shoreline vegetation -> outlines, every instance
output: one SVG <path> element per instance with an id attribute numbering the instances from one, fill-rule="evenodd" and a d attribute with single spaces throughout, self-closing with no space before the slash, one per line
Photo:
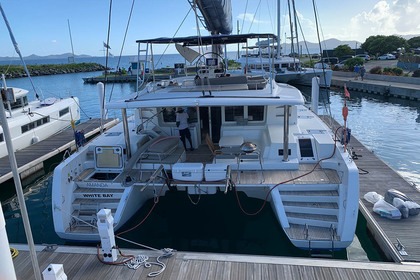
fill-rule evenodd
<path id="1" fill-rule="evenodd" d="M 47 75 L 66 74 L 73 73 L 88 72 L 103 71 L 107 68 L 101 64 L 95 63 L 72 63 L 70 64 L 53 64 L 31 65 L 27 65 L 28 70 L 31 76 L 42 76 Z M 27 77 L 26 73 L 23 66 L 19 65 L 0 65 L 0 73 L 4 73 L 6 79 Z"/>

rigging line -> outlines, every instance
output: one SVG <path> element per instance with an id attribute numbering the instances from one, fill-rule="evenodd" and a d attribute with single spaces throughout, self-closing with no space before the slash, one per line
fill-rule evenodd
<path id="1" fill-rule="evenodd" d="M 293 29 L 292 16 L 291 11 L 290 0 L 288 0 L 288 9 L 289 17 L 289 21 L 291 36 L 290 35 L 291 41 L 291 53 L 293 54 L 295 53 L 294 46 L 294 42 Z"/>
<path id="2" fill-rule="evenodd" d="M 90 119 L 92 119 L 92 117 L 90 117 L 82 107 L 81 107 L 79 102 L 77 102 L 77 101 L 72 95 L 71 97 L 76 103 L 78 107 L 81 111 L 82 113 L 83 111 L 84 115 Z"/>
<path id="3" fill-rule="evenodd" d="M 273 21 L 271 15 L 270 8 L 268 0 L 266 0 L 267 8 L 270 21 L 272 30 L 273 30 L 273 33 L 276 33 L 274 32 L 275 28 L 273 25 Z M 273 10 L 275 10 L 274 8 Z"/>
<path id="4" fill-rule="evenodd" d="M 315 21 L 317 33 L 318 42 L 321 56 L 322 59 L 322 48 L 320 39 L 319 28 L 318 24 L 317 11 L 315 3 L 315 0 L 312 0 L 314 13 L 315 19 Z"/>
<path id="5" fill-rule="evenodd" d="M 119 56 L 116 69 L 119 69 L 120 64 L 121 60 L 122 54 L 127 36 L 130 23 L 132 15 L 135 2 L 135 0 L 133 0 L 132 3 L 129 15 L 123 40 Z M 113 91 L 114 89 L 115 83 L 116 82 L 112 83 L 112 87 L 110 92 L 109 101 L 110 103 L 112 96 Z"/>
<path id="6" fill-rule="evenodd" d="M 317 35 L 319 46 L 321 56 L 321 60 L 324 77 L 324 84 L 327 85 L 326 80 L 326 75 L 325 70 L 324 63 L 322 59 L 323 58 L 322 51 L 321 40 L 320 42 L 319 26 L 318 22 L 319 20 L 317 14 L 317 10 L 315 2 L 315 0 L 312 0 L 314 12 L 315 21 L 316 25 Z M 326 106 L 327 111 L 331 117 L 331 111 L 329 107 L 330 106 Z M 327 90 L 327 101 L 329 100 L 329 90 Z M 329 104 L 329 102 L 324 102 L 324 106 L 325 104 L 325 103 Z"/>
<path id="7" fill-rule="evenodd" d="M 307 41 L 304 34 L 302 26 L 300 22 L 299 18 L 298 16 L 297 21 L 298 25 L 303 38 L 303 43 L 304 41 L 306 51 L 309 56 L 310 63 L 312 60 L 311 55 L 310 55 L 308 46 Z M 326 81 L 325 69 L 323 68 L 322 67 L 323 72 L 324 84 L 327 84 Z M 315 74 L 315 70 L 313 67 L 313 71 Z M 318 85 L 319 87 L 319 84 Z"/>
<path id="8" fill-rule="evenodd" d="M 67 122 L 72 120 L 68 120 L 56 118 L 50 116 L 50 118 L 49 116 L 50 120 L 53 120 Z M 31 112 L 32 115 L 37 115 L 43 117 L 47 117 L 50 115 L 46 115 L 39 113 L 35 112 Z M 30 120 L 32 120 L 31 118 Z"/>
<path id="9" fill-rule="evenodd" d="M 105 78 L 104 89 L 104 93 L 106 93 L 107 76 L 108 72 L 108 67 L 109 49 L 109 44 L 110 32 L 111 24 L 112 6 L 112 0 L 110 0 L 109 4 L 108 23 L 107 38 L 106 49 L 106 53 L 105 72 Z M 101 104 L 102 102 L 101 107 L 104 108 L 105 106 L 105 98 L 103 98 Z M 102 115 L 101 118 L 101 132 L 103 127 L 102 122 Z"/>
<path id="10" fill-rule="evenodd" d="M 259 11 L 260 3 L 261 5 L 261 0 L 259 0 L 259 2 L 257 6 L 256 10 L 251 22 L 248 33 L 250 33 L 251 29 L 255 19 L 255 14 Z"/>
<path id="11" fill-rule="evenodd" d="M 26 64 L 24 60 L 14 36 L 7 18 L 5 13 L 1 5 L 0 6 L 0 11 L 4 20 L 9 33 L 10 38 L 14 46 L 16 52 L 19 56 L 25 71 L 29 79 L 35 93 L 36 100 L 37 99 L 39 99 L 39 96 L 36 89 Z"/>
<path id="12" fill-rule="evenodd" d="M 247 11 L 248 4 L 248 0 L 246 2 L 244 16 L 243 14 L 242 24 L 240 32 L 242 33 L 244 27 L 244 23 Z"/>
<path id="13" fill-rule="evenodd" d="M 175 38 L 175 37 L 179 31 L 181 27 L 187 18 L 192 9 L 192 7 L 191 7 L 182 21 L 178 27 L 174 35 L 173 35 L 172 39 Z M 166 52 L 168 48 L 170 45 L 170 43 L 168 43 L 165 48 L 162 54 L 159 58 L 155 65 L 156 65 L 156 68 L 159 64 L 159 63 L 163 57 L 163 56 Z"/>
<path id="14" fill-rule="evenodd" d="M 305 45 L 307 53 L 309 54 L 307 55 L 310 55 L 309 50 L 305 36 L 303 32 L 302 26 L 300 22 L 299 18 L 297 18 L 297 22 L 301 33 L 302 33 L 303 41 Z M 309 57 L 310 61 L 312 61 L 312 59 L 313 58 Z"/>
<path id="15" fill-rule="evenodd" d="M 322 37 L 324 44 L 324 49 L 328 49 L 327 48 L 325 40 L 325 36 L 323 34 L 322 28 L 320 28 L 321 37 Z M 319 12 L 314 0 L 313 1 L 313 5 L 315 10 L 314 15 L 315 13 L 315 16 L 319 14 Z M 319 21 L 319 25 L 322 26 L 321 22 L 320 24 L 320 20 L 319 18 L 317 19 L 316 17 L 317 29 L 318 32 L 318 23 Z M 318 38 L 319 44 L 321 45 L 320 39 L 321 38 Z M 321 49 L 323 48 L 320 46 L 320 50 Z M 322 52 L 321 54 L 321 59 L 322 57 Z M 319 34 L 318 36 L 319 37 Z"/>
<path id="16" fill-rule="evenodd" d="M 295 5 L 295 1 L 293 0 L 292 0 L 293 10 L 294 20 L 295 28 L 296 38 L 297 50 L 297 54 L 299 54 L 300 53 L 299 46 L 298 32 L 297 19 L 297 14 Z M 295 61 L 296 58 L 293 54 L 293 60 Z M 296 64 L 295 65 L 296 67 Z"/>
<path id="17" fill-rule="evenodd" d="M 199 52 L 200 54 L 203 53 L 204 55 L 204 52 L 202 44 L 201 35 L 198 21 L 197 6 L 197 0 L 194 0 L 193 6 L 194 14 L 195 14 L 196 26 L 197 31 L 198 43 Z M 199 62 L 198 60 L 197 63 Z"/>

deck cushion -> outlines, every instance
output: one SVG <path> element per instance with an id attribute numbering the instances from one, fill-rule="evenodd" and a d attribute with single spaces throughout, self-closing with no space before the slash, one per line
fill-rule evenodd
<path id="1" fill-rule="evenodd" d="M 148 152 L 159 153 L 165 153 L 169 151 L 177 146 L 179 142 L 179 136 L 159 136 L 152 142 L 148 148 Z"/>

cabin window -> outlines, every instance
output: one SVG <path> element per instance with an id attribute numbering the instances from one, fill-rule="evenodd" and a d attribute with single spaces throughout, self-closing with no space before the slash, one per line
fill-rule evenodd
<path id="1" fill-rule="evenodd" d="M 59 117 L 61 117 L 66 114 L 68 114 L 70 110 L 69 107 L 66 108 L 59 111 Z"/>
<path id="2" fill-rule="evenodd" d="M 176 107 L 164 107 L 166 108 L 161 108 L 163 118 L 163 122 L 168 123 L 172 123 L 176 121 Z"/>
<path id="3" fill-rule="evenodd" d="M 244 117 L 244 107 L 242 106 L 228 106 L 230 107 L 225 107 L 225 121 L 227 122 L 231 122 L 236 121 L 239 119 L 243 119 Z"/>
<path id="4" fill-rule="evenodd" d="M 227 106 L 229 107 L 225 107 L 225 122 L 240 122 L 245 120 L 248 121 L 263 121 L 264 119 L 264 106 Z"/>
<path id="5" fill-rule="evenodd" d="M 50 118 L 49 116 L 29 123 L 25 125 L 21 126 L 21 132 L 24 133 L 42 125 L 46 124 L 46 123 L 50 122 Z"/>
<path id="6" fill-rule="evenodd" d="M 176 113 L 177 107 L 163 107 L 165 108 L 160 108 L 160 110 L 162 113 L 163 122 L 166 123 L 175 123 L 176 121 Z M 196 108 L 194 107 L 183 107 L 184 109 L 186 108 L 189 116 L 189 122 L 192 123 L 197 122 L 198 120 Z"/>
<path id="7" fill-rule="evenodd" d="M 2 132 L 0 135 L 0 142 L 3 142 L 4 140 L 4 136 Z"/>
<path id="8" fill-rule="evenodd" d="M 23 96 L 22 98 L 17 98 L 15 102 L 11 102 L 10 105 L 12 110 L 13 109 L 20 108 L 28 105 L 28 101 L 27 96 Z M 8 109 L 7 104 L 4 104 L 5 109 Z"/>
<path id="9" fill-rule="evenodd" d="M 251 121 L 263 121 L 264 119 L 264 106 L 249 106 L 248 109 L 248 120 Z"/>

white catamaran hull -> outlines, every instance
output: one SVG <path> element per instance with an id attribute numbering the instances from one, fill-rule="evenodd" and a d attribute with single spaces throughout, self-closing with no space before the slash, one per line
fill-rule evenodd
<path id="1" fill-rule="evenodd" d="M 114 229 L 117 234 L 128 229 L 123 227 L 147 201 L 153 199 L 155 203 L 170 189 L 190 196 L 211 195 L 220 192 L 244 192 L 247 196 L 267 201 L 271 206 L 280 224 L 292 243 L 298 248 L 335 250 L 345 248 L 353 241 L 358 213 L 359 183 L 358 170 L 341 139 L 347 129 L 343 126 L 333 130 L 304 105 L 304 98 L 299 90 L 289 85 L 277 83 L 269 77 L 245 75 L 230 75 L 216 62 L 221 56 L 210 53 L 205 68 L 199 70 L 196 77 L 184 77 L 149 84 L 143 90 L 124 99 L 107 103 L 108 110 L 121 110 L 123 121 L 89 143 L 59 165 L 54 171 L 52 197 L 53 216 L 55 231 L 63 239 L 82 241 L 99 241 L 99 236 L 96 227 L 96 213 L 103 208 L 110 209 L 114 219 Z M 176 114 L 184 110 L 188 113 L 190 120 L 188 128 L 192 136 L 193 151 L 185 150 L 179 138 Z M 270 38 L 270 34 L 239 35 L 202 37 L 200 43 L 204 45 L 235 43 L 258 37 Z M 193 45 L 197 43 L 196 37 L 179 38 L 161 38 L 137 41 L 141 44 L 146 43 Z M 128 109 L 134 117 L 126 118 Z"/>

